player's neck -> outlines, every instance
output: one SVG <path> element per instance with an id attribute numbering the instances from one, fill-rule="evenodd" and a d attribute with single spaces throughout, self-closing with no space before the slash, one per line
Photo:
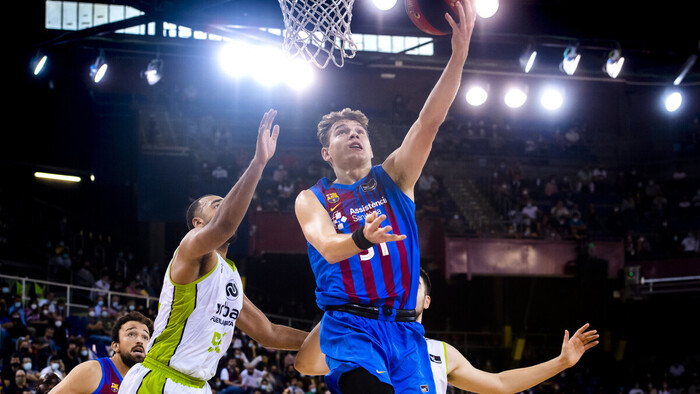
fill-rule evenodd
<path id="1" fill-rule="evenodd" d="M 358 167 L 346 169 L 334 167 L 334 171 L 336 176 L 334 183 L 349 185 L 353 184 L 363 178 L 367 176 L 371 170 L 371 162 L 365 165 Z"/>
<path id="2" fill-rule="evenodd" d="M 111 358 L 112 361 L 115 367 L 119 373 L 122 377 L 123 378 L 129 370 L 130 368 L 123 363 L 119 354 L 115 353 Z"/>
<path id="3" fill-rule="evenodd" d="M 217 249 L 217 253 L 224 258 L 227 256 L 227 251 L 229 246 L 228 242 Z"/>

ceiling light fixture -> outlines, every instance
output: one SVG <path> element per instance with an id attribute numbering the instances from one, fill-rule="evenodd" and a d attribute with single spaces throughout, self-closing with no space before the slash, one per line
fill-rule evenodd
<path id="1" fill-rule="evenodd" d="M 614 49 L 609 52 L 608 57 L 604 65 L 604 71 L 613 79 L 617 78 L 621 70 L 625 60 L 625 58 L 621 56 L 621 53 L 620 49 Z"/>
<path id="2" fill-rule="evenodd" d="M 146 70 L 142 72 L 142 76 L 147 82 L 151 86 L 156 84 L 161 80 L 162 76 L 163 61 L 157 57 L 149 62 Z"/>
<path id="3" fill-rule="evenodd" d="M 679 74 L 676 78 L 673 83 L 674 86 L 678 86 L 683 80 L 689 71 L 693 66 L 695 63 L 697 59 L 697 55 L 695 54 L 691 54 L 684 64 Z"/>
<path id="4" fill-rule="evenodd" d="M 580 61 L 581 57 L 580 53 L 578 51 L 578 45 L 574 46 L 569 46 L 564 52 L 562 61 L 559 66 L 561 71 L 568 75 L 573 75 L 575 72 Z"/>
<path id="5" fill-rule="evenodd" d="M 95 83 L 99 83 L 104 77 L 106 73 L 108 66 L 105 61 L 104 54 L 102 50 L 100 50 L 100 55 L 96 59 L 95 63 L 90 66 L 90 76 Z"/>
<path id="6" fill-rule="evenodd" d="M 534 44 L 530 43 L 525 50 L 521 55 L 519 59 L 520 65 L 522 69 L 525 73 L 529 73 L 534 65 L 535 60 L 538 52 L 534 48 Z"/>

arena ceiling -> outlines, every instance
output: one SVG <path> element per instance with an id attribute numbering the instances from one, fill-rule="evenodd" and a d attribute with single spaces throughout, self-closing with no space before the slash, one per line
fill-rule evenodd
<path id="1" fill-rule="evenodd" d="M 672 82 L 690 56 L 697 55 L 700 43 L 700 24 L 692 2 L 677 0 L 658 2 L 619 1 L 501 0 L 499 11 L 492 19 L 478 19 L 466 68 L 481 72 L 522 74 L 517 60 L 529 42 L 534 44 L 538 51 L 538 69 L 531 74 L 551 73 L 562 76 L 557 67 L 566 46 L 578 44 L 582 57 L 577 78 L 606 79 L 602 66 L 610 50 L 619 47 L 626 59 L 625 68 L 619 80 L 623 82 L 664 84 Z M 168 40 L 110 33 L 115 29 L 152 21 L 166 21 L 212 33 L 233 37 L 246 31 L 233 26 L 268 27 L 284 27 L 278 0 L 122 0 L 108 3 L 128 5 L 143 11 L 144 15 L 133 19 L 74 32 L 44 31 L 43 26 L 43 1 L 26 2 L 32 15 L 41 15 L 23 42 L 30 48 L 75 46 L 107 48 L 118 51 L 149 54 L 157 51 L 164 56 L 179 56 L 188 48 L 195 52 L 198 44 L 188 40 Z M 406 13 L 404 0 L 400 0 L 394 8 L 380 13 L 369 0 L 355 0 L 351 27 L 353 33 L 425 36 L 410 21 Z M 436 37 L 436 56 L 428 57 L 361 53 L 350 63 L 362 66 L 392 66 L 400 59 L 403 67 L 441 67 L 449 54 L 449 36 Z M 696 85 L 700 82 L 700 64 L 695 64 L 683 82 Z"/>

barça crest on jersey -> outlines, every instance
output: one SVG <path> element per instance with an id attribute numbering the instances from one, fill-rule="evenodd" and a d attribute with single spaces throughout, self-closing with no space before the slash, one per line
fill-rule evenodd
<path id="1" fill-rule="evenodd" d="M 372 177 L 368 178 L 366 178 L 366 180 L 361 184 L 361 188 L 364 192 L 368 192 L 373 190 L 376 188 L 377 184 L 376 179 Z"/>
<path id="2" fill-rule="evenodd" d="M 111 383 L 111 388 L 110 388 L 112 392 L 117 393 L 119 388 L 119 384 L 117 383 Z"/>
<path id="3" fill-rule="evenodd" d="M 333 192 L 326 194 L 327 201 L 332 204 L 336 203 L 339 201 L 339 197 L 337 193 Z"/>

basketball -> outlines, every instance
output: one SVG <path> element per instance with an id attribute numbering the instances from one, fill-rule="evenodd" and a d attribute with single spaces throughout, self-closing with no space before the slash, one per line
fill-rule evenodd
<path id="1" fill-rule="evenodd" d="M 406 0 L 406 10 L 411 20 L 416 27 L 427 34 L 434 35 L 445 35 L 451 33 L 451 28 L 445 17 L 445 13 L 449 13 L 456 22 L 459 22 L 456 0 Z"/>

